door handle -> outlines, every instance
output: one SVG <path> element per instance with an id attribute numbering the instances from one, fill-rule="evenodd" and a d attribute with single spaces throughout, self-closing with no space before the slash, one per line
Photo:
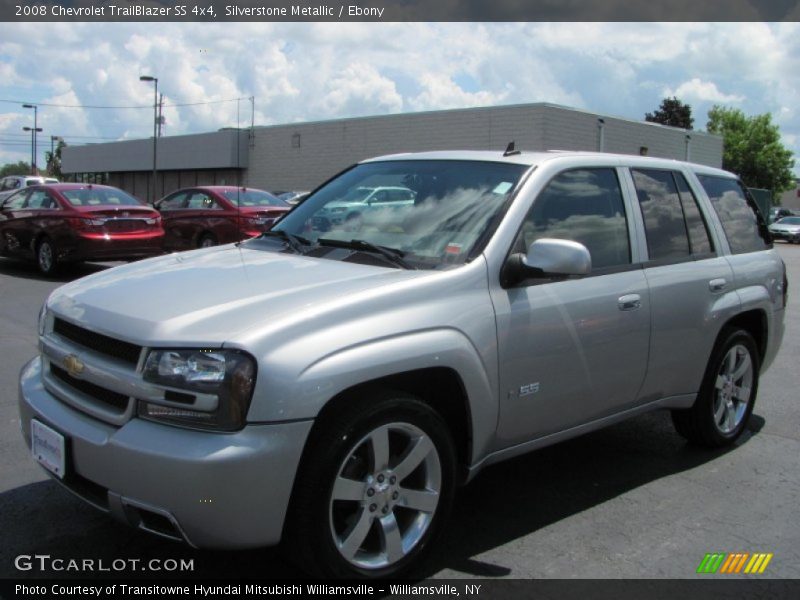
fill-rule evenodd
<path id="1" fill-rule="evenodd" d="M 723 278 L 718 278 L 709 281 L 709 287 L 710 291 L 714 292 L 718 292 L 724 290 L 727 285 L 727 281 Z"/>
<path id="2" fill-rule="evenodd" d="M 631 294 L 622 296 L 618 300 L 618 306 L 620 310 L 625 311 L 636 310 L 641 307 L 641 299 L 640 295 L 636 294 Z"/>

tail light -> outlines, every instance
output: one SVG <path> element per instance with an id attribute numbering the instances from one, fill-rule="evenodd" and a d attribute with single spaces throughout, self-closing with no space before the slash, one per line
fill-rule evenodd
<path id="1" fill-rule="evenodd" d="M 105 221 L 101 219 L 81 218 L 69 217 L 67 221 L 71 228 L 78 230 L 89 230 L 104 225 Z"/>

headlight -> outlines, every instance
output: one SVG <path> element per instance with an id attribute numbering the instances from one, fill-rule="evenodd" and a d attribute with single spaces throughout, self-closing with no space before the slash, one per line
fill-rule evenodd
<path id="1" fill-rule="evenodd" d="M 142 401 L 138 402 L 138 415 L 142 418 L 190 427 L 223 431 L 236 431 L 244 426 L 255 383 L 256 369 L 255 360 L 247 354 L 238 350 L 216 349 L 172 349 L 151 351 L 146 360 L 143 374 L 145 381 L 171 388 L 204 394 L 217 395 L 217 408 L 211 411 L 196 410 L 191 407 L 195 399 L 191 393 L 166 392 L 165 400 L 185 404 L 185 407 L 176 407 Z"/>

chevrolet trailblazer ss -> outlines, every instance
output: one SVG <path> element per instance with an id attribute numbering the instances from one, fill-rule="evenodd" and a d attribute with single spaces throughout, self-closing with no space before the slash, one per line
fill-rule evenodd
<path id="1" fill-rule="evenodd" d="M 160 257 L 105 271 L 60 287 L 46 302 L 39 319 L 40 353 L 21 372 L 20 403 L 24 434 L 36 460 L 59 482 L 91 504 L 136 527 L 198 547 L 241 548 L 283 543 L 303 569 L 320 576 L 381 577 L 398 575 L 421 560 L 443 530 L 457 487 L 489 464 L 655 409 L 670 409 L 677 431 L 693 443 L 714 447 L 729 445 L 743 432 L 753 409 L 760 374 L 771 364 L 781 343 L 787 285 L 784 266 L 750 197 L 733 174 L 704 166 L 652 158 L 590 153 L 523 153 L 506 151 L 408 154 L 367 160 L 331 179 L 263 236 L 235 244 Z M 319 214 L 360 188 L 406 189 L 410 199 L 389 210 L 363 202 L 358 217 L 316 227 Z"/>

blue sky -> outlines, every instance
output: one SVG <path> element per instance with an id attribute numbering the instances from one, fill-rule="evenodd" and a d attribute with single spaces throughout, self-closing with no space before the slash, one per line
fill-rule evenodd
<path id="1" fill-rule="evenodd" d="M 485 105 L 549 102 L 637 120 L 656 108 L 664 96 L 675 95 L 692 106 L 696 130 L 705 128 L 707 110 L 715 103 L 740 108 L 747 114 L 771 113 L 782 131 L 784 143 L 800 157 L 800 26 L 796 23 L 500 23 L 496 24 L 360 23 L 220 23 L 126 23 L 0 24 L 0 99 L 17 102 L 0 102 L 0 163 L 30 159 L 30 139 L 21 129 L 32 124 L 32 111 L 21 108 L 19 101 L 63 105 L 139 106 L 143 109 L 99 109 L 40 106 L 40 164 L 54 134 L 73 144 L 151 136 L 153 88 L 137 79 L 143 74 L 159 76 L 159 91 L 165 94 L 166 135 L 208 131 L 237 124 L 237 102 L 228 100 L 255 96 L 255 123 L 261 125 L 298 121 Z M 250 124 L 250 102 L 238 102 L 239 124 Z"/>

